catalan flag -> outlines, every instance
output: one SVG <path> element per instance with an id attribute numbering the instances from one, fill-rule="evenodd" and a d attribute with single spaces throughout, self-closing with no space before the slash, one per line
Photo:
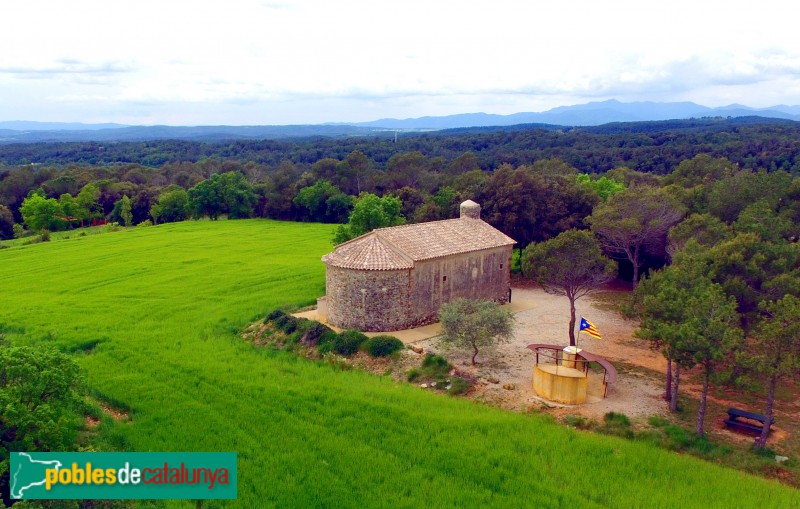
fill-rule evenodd
<path id="1" fill-rule="evenodd" d="M 584 332 L 593 337 L 598 339 L 602 339 L 601 335 L 597 329 L 592 323 L 585 319 L 586 318 L 581 317 L 580 322 L 580 327 L 579 332 Z"/>

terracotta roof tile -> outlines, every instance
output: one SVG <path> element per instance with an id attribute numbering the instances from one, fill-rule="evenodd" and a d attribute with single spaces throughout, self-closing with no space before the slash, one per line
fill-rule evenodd
<path id="1" fill-rule="evenodd" d="M 372 232 L 337 246 L 335 251 L 322 257 L 322 261 L 330 265 L 346 268 L 355 269 L 384 270 L 396 270 L 413 268 L 413 261 L 395 249 L 378 236 Z"/>
<path id="2" fill-rule="evenodd" d="M 331 253 L 325 255 L 322 259 L 326 264 L 346 268 L 368 270 L 396 270 L 413 268 L 413 262 L 476 251 L 514 244 L 514 240 L 480 219 L 460 218 L 378 229 L 340 245 Z"/>

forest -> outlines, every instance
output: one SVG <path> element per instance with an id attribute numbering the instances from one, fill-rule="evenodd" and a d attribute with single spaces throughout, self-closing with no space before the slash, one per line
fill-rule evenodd
<path id="1" fill-rule="evenodd" d="M 746 208 L 782 217 L 780 236 L 795 237 L 800 183 L 796 182 L 800 127 L 794 122 L 748 118 L 631 123 L 559 130 L 525 127 L 460 129 L 388 139 L 384 137 L 214 143 L 160 141 L 137 143 L 64 143 L 0 146 L 0 240 L 45 231 L 73 229 L 100 219 L 130 225 L 180 221 L 192 218 L 260 218 L 345 224 L 355 205 L 375 210 L 377 196 L 385 206 L 396 197 L 398 212 L 382 211 L 373 227 L 454 217 L 459 203 L 470 198 L 483 205 L 483 218 L 517 240 L 521 249 L 530 243 L 544 241 L 572 228 L 589 228 L 588 216 L 614 193 L 636 186 L 655 186 L 680 208 L 682 217 L 704 213 L 732 225 Z M 667 262 L 666 232 L 660 239 L 649 241 L 640 254 L 640 267 L 618 254 L 622 275 L 629 278 Z M 348 225 L 337 231 L 337 243 L 365 230 L 361 225 Z"/>

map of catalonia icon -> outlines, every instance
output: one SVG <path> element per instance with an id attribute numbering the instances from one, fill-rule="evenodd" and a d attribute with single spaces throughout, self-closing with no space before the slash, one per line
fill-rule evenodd
<path id="1" fill-rule="evenodd" d="M 13 499 L 35 498 L 34 494 L 39 490 L 45 491 L 46 475 L 47 469 L 59 469 L 63 466 L 61 462 L 57 460 L 38 460 L 33 458 L 28 452 L 13 453 L 14 460 L 10 474 L 10 494 Z"/>

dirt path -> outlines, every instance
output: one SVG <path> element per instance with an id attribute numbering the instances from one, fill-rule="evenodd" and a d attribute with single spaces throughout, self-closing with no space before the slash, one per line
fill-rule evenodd
<path id="1" fill-rule="evenodd" d="M 574 414 L 599 419 L 608 412 L 619 412 L 635 418 L 665 413 L 665 404 L 661 398 L 666 362 L 660 354 L 649 349 L 647 342 L 633 337 L 636 323 L 625 319 L 615 312 L 606 310 L 589 296 L 577 302 L 577 312 L 593 322 L 603 336 L 603 341 L 581 334 L 578 339 L 578 347 L 604 357 L 614 364 L 619 373 L 618 381 L 609 388 L 607 398 L 602 398 L 602 375 L 590 378 L 590 394 L 586 404 L 577 406 L 554 405 L 537 397 L 532 388 L 533 353 L 525 347 L 530 343 L 568 344 L 569 305 L 567 298 L 550 295 L 537 288 L 514 288 L 513 294 L 516 322 L 514 339 L 496 348 L 494 352 L 479 355 L 477 368 L 469 367 L 469 356 L 466 352 L 448 351 L 447 356 L 455 365 L 480 377 L 481 382 L 472 394 L 473 398 L 493 404 L 518 410 L 546 407 L 556 415 Z M 434 338 L 416 342 L 427 350 L 437 351 L 442 350 Z"/>

